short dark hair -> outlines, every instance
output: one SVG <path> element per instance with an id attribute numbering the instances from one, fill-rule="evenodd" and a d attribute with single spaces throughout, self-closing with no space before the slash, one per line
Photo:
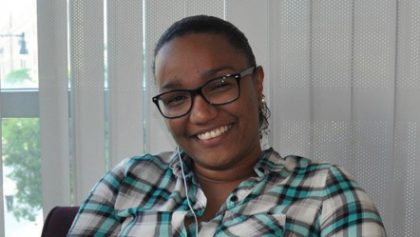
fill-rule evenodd
<path id="1" fill-rule="evenodd" d="M 174 38 L 194 33 L 211 33 L 218 34 L 224 36 L 233 47 L 243 52 L 247 59 L 249 66 L 256 66 L 256 62 L 254 54 L 245 35 L 235 26 L 231 23 L 222 19 L 213 16 L 201 15 L 192 16 L 186 17 L 172 24 L 161 36 L 157 42 L 154 52 L 154 58 L 155 60 L 159 51 L 163 46 Z M 153 62 L 153 73 L 155 73 L 155 62 Z"/>

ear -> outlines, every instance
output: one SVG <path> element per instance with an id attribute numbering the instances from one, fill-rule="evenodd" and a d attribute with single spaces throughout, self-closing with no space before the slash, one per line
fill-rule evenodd
<path id="1" fill-rule="evenodd" d="M 255 82 L 254 80 L 255 86 L 254 84 L 256 91 L 257 95 L 259 100 L 262 99 L 263 91 L 263 87 L 264 87 L 263 83 L 264 79 L 264 71 L 262 67 L 263 66 L 257 66 L 255 70 Z"/>

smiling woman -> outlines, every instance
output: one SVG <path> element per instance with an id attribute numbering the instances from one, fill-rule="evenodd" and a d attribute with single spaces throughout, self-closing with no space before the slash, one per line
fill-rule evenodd
<path id="1" fill-rule="evenodd" d="M 71 236 L 90 236 L 98 234 L 109 236 L 323 236 L 386 236 L 383 224 L 375 206 L 362 188 L 342 168 L 326 163 L 320 164 L 298 156 L 281 157 L 273 148 L 262 150 L 260 143 L 260 134 L 265 120 L 263 88 L 264 72 L 262 66 L 256 66 L 254 55 L 245 36 L 232 24 L 219 18 L 200 15 L 185 18 L 173 24 L 161 37 L 156 47 L 154 68 L 155 80 L 160 92 L 153 99 L 178 147 L 175 151 L 134 157 L 123 161 L 101 179 L 83 204 L 69 234 Z"/>

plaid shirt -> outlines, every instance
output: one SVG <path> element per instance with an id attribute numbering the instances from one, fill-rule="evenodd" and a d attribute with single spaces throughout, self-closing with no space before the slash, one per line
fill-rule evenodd
<path id="1" fill-rule="evenodd" d="M 206 236 L 347 236 L 386 236 L 382 221 L 374 205 L 367 195 L 345 171 L 333 165 L 313 163 L 307 159 L 295 156 L 280 157 L 273 149 L 265 150 L 255 167 L 256 176 L 244 181 L 232 192 L 213 219 L 199 223 L 199 236 Z M 108 173 L 98 182 L 82 205 L 68 236 L 195 236 L 195 224 L 185 227 L 184 218 L 193 216 L 186 197 L 180 160 L 176 153 L 162 153 L 158 155 L 146 155 L 125 160 Z M 190 202 L 197 215 L 203 214 L 207 201 L 191 170 L 190 159 L 182 152 L 182 157 Z"/>

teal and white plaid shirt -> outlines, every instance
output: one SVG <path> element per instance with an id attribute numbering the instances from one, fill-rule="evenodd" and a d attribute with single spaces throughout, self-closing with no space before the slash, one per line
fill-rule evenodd
<path id="1" fill-rule="evenodd" d="M 255 167 L 256 176 L 242 182 L 230 195 L 217 214 L 210 221 L 199 223 L 199 236 L 322 236 L 350 237 L 361 236 L 386 236 L 382 221 L 373 203 L 367 195 L 349 175 L 341 169 L 333 165 L 313 163 L 307 159 L 295 156 L 281 157 L 275 150 L 270 149 L 265 151 Z M 195 236 L 194 223 L 185 228 L 184 219 L 192 216 L 186 197 L 180 162 L 175 152 L 140 156 L 125 160 L 108 173 L 98 182 L 82 205 L 68 236 L 139 236 L 143 237 L 160 236 Z M 190 167 L 190 160 L 183 152 L 182 156 L 190 200 L 197 215 L 203 214 L 206 204 L 206 198 L 196 181 Z"/>

